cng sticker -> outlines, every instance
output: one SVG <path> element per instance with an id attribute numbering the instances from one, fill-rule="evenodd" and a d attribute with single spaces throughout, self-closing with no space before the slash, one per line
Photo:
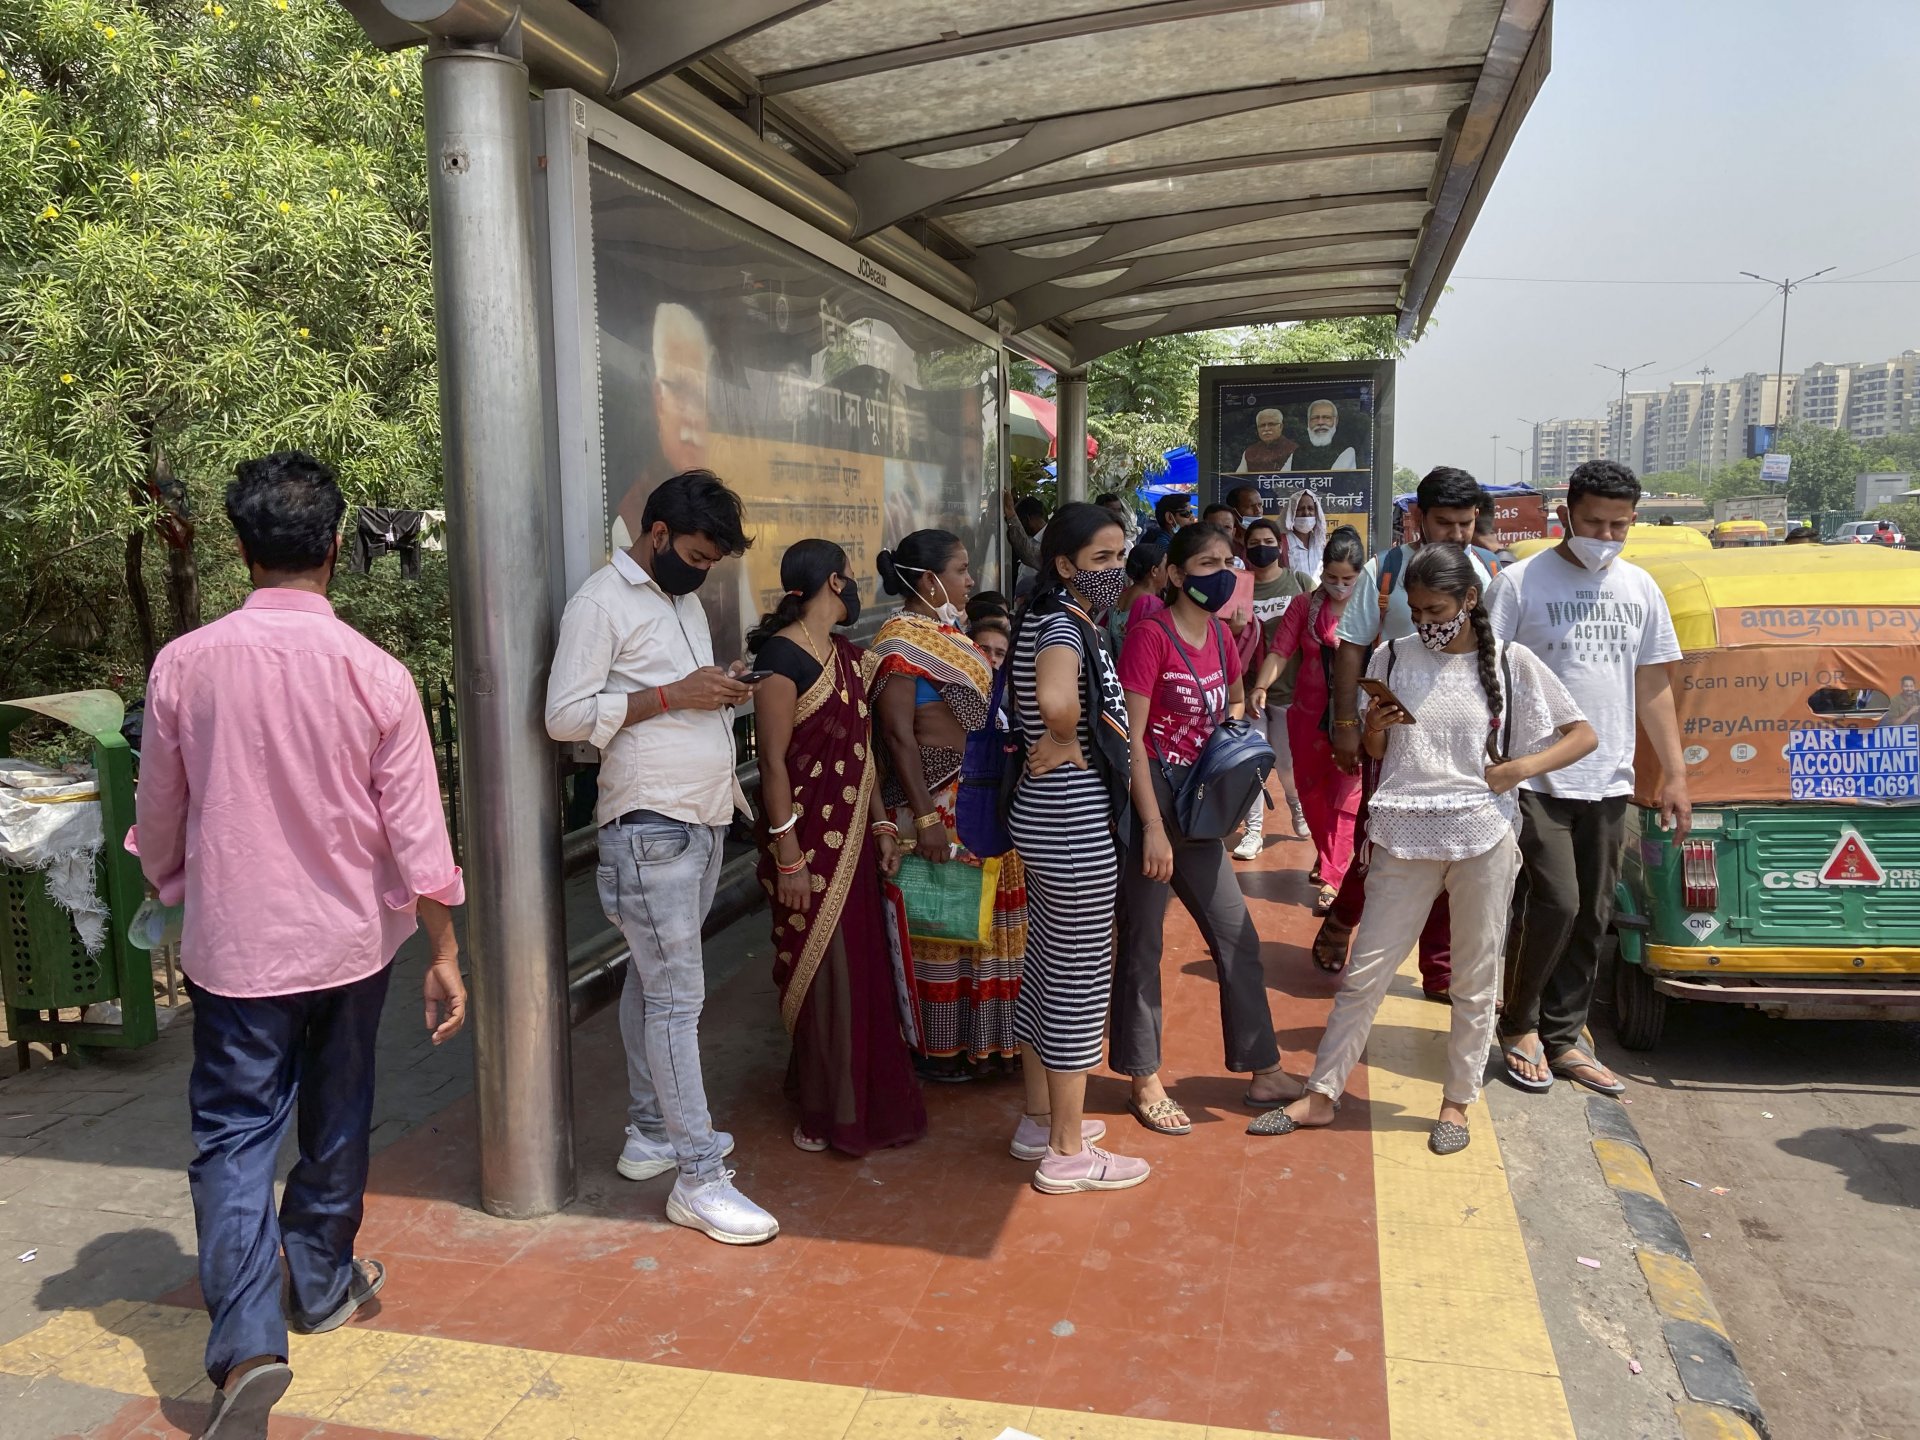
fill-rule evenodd
<path id="1" fill-rule="evenodd" d="M 1721 923 L 1716 916 L 1706 913 L 1694 913 L 1688 915 L 1683 922 L 1684 927 L 1692 934 L 1697 943 L 1704 943 L 1721 928 Z"/>
<path id="2" fill-rule="evenodd" d="M 1859 834 L 1852 829 L 1843 830 L 1839 841 L 1820 873 L 1820 884 L 1830 886 L 1881 886 L 1885 881 L 1885 873 Z"/>

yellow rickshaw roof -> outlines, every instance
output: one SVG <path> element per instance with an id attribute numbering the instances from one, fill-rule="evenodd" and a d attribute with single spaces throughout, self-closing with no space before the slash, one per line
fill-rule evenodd
<path id="1" fill-rule="evenodd" d="M 1715 648 L 1719 644 L 1715 613 L 1721 609 L 1834 606 L 1920 606 L 1920 554 L 1863 545 L 1831 546 L 1797 545 L 1739 549 L 1669 551 L 1636 559 L 1663 589 L 1683 651 Z"/>
<path id="2" fill-rule="evenodd" d="M 1663 553 L 1675 550 L 1711 550 L 1710 540 L 1699 531 L 1682 525 L 1635 524 L 1631 525 L 1623 554 L 1629 559 L 1640 560 L 1655 552 Z M 1558 537 L 1542 537 L 1520 541 L 1511 547 L 1516 559 L 1523 559 L 1559 544 Z"/>

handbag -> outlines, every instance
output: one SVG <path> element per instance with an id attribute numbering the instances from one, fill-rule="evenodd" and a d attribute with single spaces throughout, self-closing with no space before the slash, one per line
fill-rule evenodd
<path id="1" fill-rule="evenodd" d="M 993 911 L 1002 861 L 997 857 L 974 861 L 958 858 L 939 864 L 930 863 L 918 855 L 904 855 L 894 882 L 903 897 L 910 939 L 976 945 L 986 944 L 991 938 Z"/>
<path id="2" fill-rule="evenodd" d="M 996 671 L 989 696 L 987 721 L 981 728 L 968 733 L 965 739 L 955 809 L 955 829 L 961 844 L 974 856 L 985 859 L 1001 856 L 1014 848 L 1006 823 L 1003 798 L 1010 789 L 1010 780 L 1024 766 L 1024 746 L 1018 732 L 998 727 L 1011 657 Z"/>
<path id="3" fill-rule="evenodd" d="M 1265 784 L 1278 760 L 1263 731 L 1245 719 L 1219 718 L 1194 764 L 1177 779 L 1171 766 L 1161 758 L 1162 773 L 1173 793 L 1175 822 L 1187 839 L 1223 839 L 1243 823 L 1257 795 L 1266 798 Z M 1166 630 L 1175 650 L 1190 671 L 1211 719 L 1213 711 L 1205 689 L 1170 624 L 1158 614 L 1154 621 Z M 1214 621 L 1224 676 L 1227 650 Z"/>

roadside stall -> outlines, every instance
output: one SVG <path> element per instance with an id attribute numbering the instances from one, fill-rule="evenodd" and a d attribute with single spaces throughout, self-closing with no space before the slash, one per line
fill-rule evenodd
<path id="1" fill-rule="evenodd" d="M 1674 691 L 1694 813 L 1693 834 L 1676 845 L 1658 823 L 1661 765 L 1642 735 L 1618 900 L 1615 996 L 1622 1044 L 1642 1050 L 1659 1042 L 1670 999 L 1744 1004 L 1781 1017 L 1868 1018 L 1920 1013 L 1920 604 L 1920 556 L 1800 547 L 1677 553 L 1640 558 L 1667 597 L 1684 655 L 1674 668 Z"/>

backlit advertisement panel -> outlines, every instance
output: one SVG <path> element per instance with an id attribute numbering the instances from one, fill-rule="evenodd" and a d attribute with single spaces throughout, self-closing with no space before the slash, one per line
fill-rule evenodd
<path id="1" fill-rule="evenodd" d="M 1258 489 L 1265 514 L 1284 514 L 1290 496 L 1305 488 L 1316 492 L 1331 528 L 1351 524 L 1371 546 L 1385 522 L 1390 493 L 1392 361 L 1324 364 L 1211 367 L 1200 370 L 1200 488 L 1204 504 L 1221 499 L 1243 484 Z"/>
<path id="2" fill-rule="evenodd" d="M 787 545 L 810 536 L 828 537 L 846 548 L 870 616 L 882 610 L 873 557 L 914 529 L 937 526 L 961 535 L 979 571 L 991 573 L 998 351 L 886 294 L 887 274 L 870 265 L 851 275 L 596 144 L 588 147 L 591 247 L 596 306 L 605 524 L 610 545 L 626 545 L 638 534 L 646 498 L 663 479 L 688 468 L 711 468 L 743 496 L 753 548 L 716 568 L 701 590 L 721 664 L 741 654 L 744 632 L 779 599 L 778 565 Z"/>

